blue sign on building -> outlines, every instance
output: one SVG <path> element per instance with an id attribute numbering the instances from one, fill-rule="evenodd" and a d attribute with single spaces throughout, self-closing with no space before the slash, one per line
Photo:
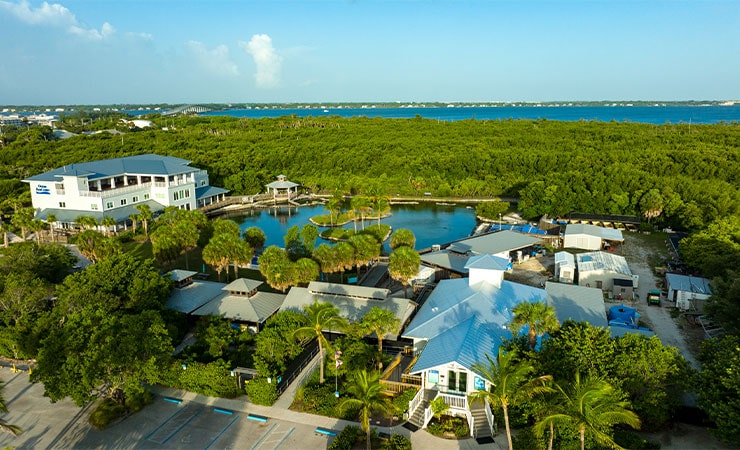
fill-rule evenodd
<path id="1" fill-rule="evenodd" d="M 37 185 L 35 191 L 37 195 L 50 195 L 51 193 L 50 189 L 45 185 Z"/>

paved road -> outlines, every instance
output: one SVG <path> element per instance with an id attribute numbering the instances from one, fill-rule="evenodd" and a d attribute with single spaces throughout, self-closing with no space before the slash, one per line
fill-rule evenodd
<path id="1" fill-rule="evenodd" d="M 219 399 L 166 388 L 153 388 L 156 395 L 152 405 L 103 431 L 93 429 L 87 422 L 88 408 L 79 408 L 68 400 L 52 404 L 43 395 L 43 385 L 29 383 L 26 372 L 13 373 L 9 368 L 1 368 L 0 377 L 5 383 L 4 395 L 9 412 L 1 418 L 22 428 L 25 432 L 17 437 L 0 433 L 0 447 L 11 446 L 21 449 L 117 448 L 122 449 L 203 449 L 244 448 L 253 450 L 280 449 L 325 449 L 332 438 L 316 432 L 317 427 L 338 431 L 352 422 L 291 411 L 279 406 L 265 407 L 250 404 L 242 397 L 238 399 Z M 411 432 L 400 426 L 393 429 L 379 428 L 381 432 L 392 432 L 409 436 L 415 449 L 500 449 L 498 442 L 504 443 L 506 439 L 498 439 L 496 444 L 479 445 L 472 439 L 453 441 L 436 438 L 424 431 Z M 266 421 L 254 420 L 256 416 L 264 417 Z"/>

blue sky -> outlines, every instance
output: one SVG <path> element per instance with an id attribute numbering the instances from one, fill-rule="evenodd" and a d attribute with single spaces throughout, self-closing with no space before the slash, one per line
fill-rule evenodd
<path id="1" fill-rule="evenodd" d="M 549 1 L 305 0 L 130 0 L 65 0 L 45 2 L 34 0 L 0 0 L 0 105 L 47 104 L 307 102 L 452 102 L 602 100 L 740 100 L 740 4 L 734 0 L 638 1 L 616 0 Z"/>

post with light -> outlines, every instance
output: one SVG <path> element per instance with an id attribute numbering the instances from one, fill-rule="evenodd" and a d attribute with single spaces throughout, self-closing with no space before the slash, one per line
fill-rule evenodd
<path id="1" fill-rule="evenodd" d="M 338 389 L 338 371 L 339 367 L 344 363 L 340 360 L 340 355 L 341 357 L 342 353 L 339 349 L 336 349 L 334 353 L 335 367 L 335 393 L 334 393 L 336 398 L 339 398 L 340 395 Z"/>

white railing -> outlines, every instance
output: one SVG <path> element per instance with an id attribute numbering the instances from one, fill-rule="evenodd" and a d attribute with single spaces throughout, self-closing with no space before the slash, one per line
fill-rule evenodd
<path id="1" fill-rule="evenodd" d="M 410 418 L 414 413 L 417 408 L 422 402 L 424 398 L 424 389 L 420 389 L 411 401 L 409 401 L 409 408 L 408 412 Z"/>
<path id="2" fill-rule="evenodd" d="M 469 427 L 470 436 L 474 438 L 475 438 L 475 420 L 470 411 L 466 409 L 466 417 L 468 421 Z"/>
<path id="3" fill-rule="evenodd" d="M 469 409 L 466 395 L 452 395 L 447 393 L 439 392 L 437 396 L 442 396 L 446 404 L 447 404 L 452 408 L 463 410 L 467 411 Z"/>
<path id="4" fill-rule="evenodd" d="M 431 419 L 434 415 L 434 414 L 430 405 L 429 408 L 428 406 L 424 411 L 424 415 L 422 424 L 422 428 L 426 428 L 427 425 Z"/>
<path id="5" fill-rule="evenodd" d="M 141 184 L 124 186 L 102 191 L 81 191 L 79 196 L 86 197 L 103 198 L 116 196 L 122 194 L 139 191 L 146 191 L 150 190 L 151 183 L 143 183 Z"/>
<path id="6" fill-rule="evenodd" d="M 494 417 L 490 405 L 488 401 L 484 401 L 486 418 L 490 429 L 491 435 L 491 436 L 495 436 L 494 429 L 494 424 L 495 426 Z"/>

